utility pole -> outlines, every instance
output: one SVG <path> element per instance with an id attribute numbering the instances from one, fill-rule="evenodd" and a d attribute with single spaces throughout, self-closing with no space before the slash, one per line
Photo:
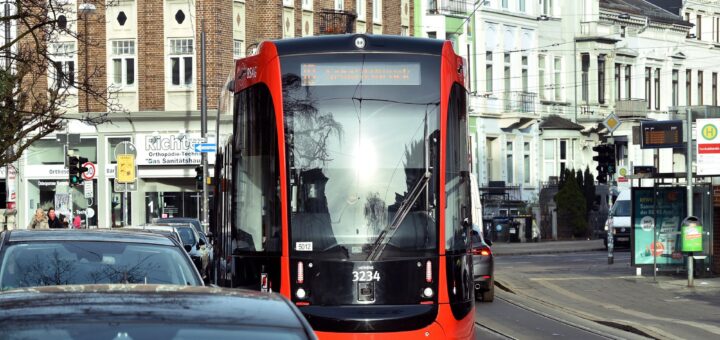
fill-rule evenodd
<path id="1" fill-rule="evenodd" d="M 692 170 L 692 109 L 687 106 L 686 113 L 686 137 L 687 141 L 686 150 L 686 169 L 687 199 L 686 197 L 687 205 L 687 209 L 686 216 L 694 216 L 693 211 L 693 186 L 692 181 L 693 177 Z M 693 287 L 694 283 L 693 281 L 694 277 L 693 269 L 694 259 L 692 252 L 689 252 L 687 261 L 688 287 Z"/>
<path id="2" fill-rule="evenodd" d="M 201 137 L 204 143 L 206 143 L 207 131 L 207 93 L 206 70 L 206 34 L 203 18 L 201 25 L 202 26 L 201 31 Z M 201 215 L 201 221 L 203 226 L 203 230 L 207 230 L 208 218 L 209 213 L 208 208 L 208 187 L 207 183 L 208 175 L 207 153 L 202 151 L 201 155 L 202 171 L 203 176 L 202 180 Z"/>

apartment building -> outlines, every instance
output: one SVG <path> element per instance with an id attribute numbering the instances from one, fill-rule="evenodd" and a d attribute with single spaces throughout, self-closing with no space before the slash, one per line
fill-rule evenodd
<path id="1" fill-rule="evenodd" d="M 73 81 L 86 81 L 98 88 L 109 88 L 107 101 L 120 110 L 108 113 L 108 123 L 89 126 L 76 118 L 108 112 L 108 104 L 85 96 L 82 92 L 69 96 L 67 129 L 53 134 L 33 144 L 18 163 L 18 225 L 25 226 L 36 207 L 54 207 L 66 215 L 80 215 L 87 218 L 90 226 L 108 227 L 120 224 L 123 207 L 121 193 L 115 191 L 115 147 L 122 142 L 133 142 L 137 152 L 138 188 L 129 194 L 129 224 L 140 224 L 162 216 L 199 216 L 199 194 L 196 189 L 194 168 L 200 163 L 200 154 L 195 152 L 194 145 L 201 142 L 201 34 L 206 33 L 207 105 L 209 119 L 214 122 L 219 95 L 234 67 L 234 60 L 249 54 L 264 40 L 328 34 L 356 33 L 408 35 L 412 31 L 413 5 L 410 0 L 280 0 L 276 1 L 224 0 L 120 0 L 109 2 L 94 0 L 68 0 L 65 20 L 73 33 L 50 37 L 48 43 L 54 61 L 44 85 L 73 87 Z M 65 144 L 94 164 L 95 172 L 90 192 L 67 186 L 67 171 L 64 167 Z M 221 141 L 231 132 L 232 116 L 220 117 L 220 130 L 217 134 L 213 124 L 209 124 L 208 142 L 214 142 L 218 134 Z M 84 11 L 90 3 L 96 10 Z M 214 157 L 212 152 L 208 158 L 212 164 Z"/>

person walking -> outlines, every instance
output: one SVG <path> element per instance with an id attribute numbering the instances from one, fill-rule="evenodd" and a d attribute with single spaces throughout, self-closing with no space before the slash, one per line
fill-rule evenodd
<path id="1" fill-rule="evenodd" d="M 81 229 L 81 219 L 79 215 L 75 215 L 74 219 L 73 220 L 72 224 L 74 228 L 75 229 Z"/>
<path id="2" fill-rule="evenodd" d="M 30 223 L 27 228 L 28 229 L 48 229 L 49 227 L 47 218 L 42 208 L 38 208 Z"/>
<path id="3" fill-rule="evenodd" d="M 48 216 L 47 221 L 47 223 L 50 229 L 60 229 L 64 228 L 64 226 L 62 222 L 56 214 L 56 213 L 54 208 L 49 208 L 47 216 Z"/>

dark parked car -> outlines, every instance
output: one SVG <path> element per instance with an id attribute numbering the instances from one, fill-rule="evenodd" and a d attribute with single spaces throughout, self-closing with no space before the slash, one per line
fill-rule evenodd
<path id="1" fill-rule="evenodd" d="M 68 230 L 14 230 L 0 233 L 0 291 L 21 287 L 81 284 L 117 283 L 193 285 L 202 286 L 203 281 L 188 255 L 176 240 L 162 235 L 114 230 Z"/>
<path id="2" fill-rule="evenodd" d="M 226 290 L 218 288 L 156 285 L 78 285 L 13 290 L 0 293 L 0 339 L 85 339 L 102 340 L 125 339 L 151 339 L 155 340 L 176 339 L 317 339 L 312 330 L 297 308 L 281 295 L 239 290 Z"/>
<path id="3" fill-rule="evenodd" d="M 473 273 L 475 293 L 476 299 L 481 300 L 484 302 L 492 302 L 494 299 L 494 260 L 492 252 L 488 243 L 486 243 L 481 233 L 474 229 L 472 232 L 472 245 L 473 267 Z"/>

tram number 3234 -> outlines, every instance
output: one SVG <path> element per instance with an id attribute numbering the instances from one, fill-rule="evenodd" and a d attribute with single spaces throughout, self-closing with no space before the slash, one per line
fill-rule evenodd
<path id="1" fill-rule="evenodd" d="M 358 281 L 363 282 L 376 281 L 380 281 L 380 275 L 378 271 L 354 271 L 352 272 L 353 278 L 352 282 L 356 282 Z"/>

